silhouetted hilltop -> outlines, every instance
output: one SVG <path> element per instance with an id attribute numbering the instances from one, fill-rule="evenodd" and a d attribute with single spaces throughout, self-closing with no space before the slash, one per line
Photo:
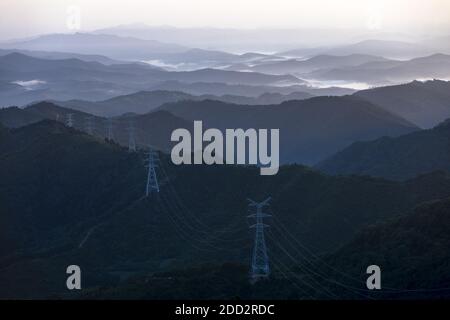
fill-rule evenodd
<path id="1" fill-rule="evenodd" d="M 430 128 L 450 117 L 450 108 L 449 104 L 450 98 L 450 81 L 445 81 L 436 80 L 423 82 L 417 81 L 402 85 L 383 87 L 360 91 L 355 94 L 391 112 L 399 115 L 423 128 Z"/>
<path id="2" fill-rule="evenodd" d="M 385 137 L 369 142 L 357 142 L 318 164 L 316 168 L 330 174 L 348 174 L 369 175 L 373 176 L 399 180 L 412 178 L 418 175 L 438 170 L 450 171 L 450 123 L 447 121 L 434 128 L 417 132 L 394 138 Z"/>
<path id="3" fill-rule="evenodd" d="M 81 100 L 57 101 L 53 103 L 63 106 L 78 110 L 87 112 L 101 116 L 118 116 L 127 113 L 143 114 L 153 111 L 164 103 L 191 100 L 199 101 L 202 100 L 214 100 L 238 104 L 246 104 L 250 105 L 263 104 L 278 104 L 284 101 L 291 100 L 301 100 L 312 97 L 311 93 L 295 92 L 284 95 L 277 93 L 266 93 L 256 97 L 249 97 L 233 95 L 223 95 L 219 96 L 211 95 L 193 95 L 178 91 L 157 90 L 153 91 L 141 91 L 127 95 L 115 97 L 107 100 L 94 102 Z"/>
<path id="4" fill-rule="evenodd" d="M 279 105 L 251 106 L 228 104 L 221 102 L 208 100 L 202 101 L 187 101 L 163 105 L 161 109 L 169 111 L 175 115 L 188 120 L 203 120 L 205 127 L 210 127 L 222 129 L 231 128 L 280 128 L 280 146 L 281 158 L 284 163 L 293 162 L 308 164 L 312 164 L 334 153 L 355 141 L 368 140 L 382 136 L 396 136 L 417 130 L 417 127 L 407 121 L 384 110 L 362 99 L 351 97 L 317 97 L 300 101 L 290 101 L 284 102 Z"/>
<path id="5" fill-rule="evenodd" d="M 272 196 L 270 211 L 275 217 L 270 223 L 272 227 L 267 239 L 272 258 L 294 268 L 296 264 L 277 247 L 293 244 L 282 237 L 288 231 L 297 241 L 310 248 L 317 254 L 332 250 L 349 240 L 363 227 L 406 211 L 423 201 L 450 196 L 450 180 L 444 175 L 434 175 L 402 183 L 364 177 L 330 177 L 300 166 L 285 166 L 272 178 L 260 176 L 258 168 L 238 166 L 173 166 L 165 154 L 160 154 L 161 160 L 158 170 L 161 191 L 158 197 L 143 198 L 146 180 L 145 153 L 128 153 L 127 149 L 50 120 L 46 120 L 12 131 L 0 141 L 0 208 L 2 222 L 0 264 L 2 268 L 0 297 L 62 297 L 68 293 L 60 283 L 65 283 L 65 267 L 75 262 L 83 267 L 84 289 L 89 290 L 100 285 L 109 287 L 121 284 L 132 276 L 188 270 L 206 264 L 218 265 L 228 263 L 247 266 L 253 238 L 247 223 L 247 198 L 262 199 L 268 195 Z M 276 297 L 270 286 L 262 294 L 268 297 Z M 214 293 L 200 283 L 199 291 Z M 127 293 L 118 291 L 118 297 L 127 297 Z M 292 288 L 287 282 L 280 281 L 280 285 Z M 169 291 L 159 297 L 170 296 L 173 292 Z M 274 276 L 280 277 L 275 267 Z M 186 293 L 181 290 L 175 297 Z M 33 277 L 34 281 L 27 281 L 28 277 Z"/>

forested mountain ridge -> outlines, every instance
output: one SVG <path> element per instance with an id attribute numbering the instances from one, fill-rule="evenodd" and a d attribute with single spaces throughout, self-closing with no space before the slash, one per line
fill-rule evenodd
<path id="1" fill-rule="evenodd" d="M 352 238 L 355 233 L 366 225 L 397 215 L 424 201 L 450 196 L 450 181 L 446 175 L 436 174 L 402 183 L 362 177 L 330 177 L 300 166 L 283 166 L 278 174 L 272 177 L 260 176 L 258 168 L 237 166 L 174 166 L 163 153 L 158 173 L 162 190 L 157 197 L 143 198 L 146 180 L 145 153 L 131 153 L 117 145 L 64 126 L 58 122 L 47 120 L 10 131 L 0 139 L 0 188 L 1 236 L 0 279 L 3 284 L 0 293 L 2 297 L 60 297 L 65 295 L 65 267 L 76 262 L 83 268 L 85 288 L 116 285 L 132 276 L 165 272 L 182 268 L 197 268 L 207 263 L 247 265 L 253 238 L 246 221 L 248 198 L 259 200 L 269 195 L 273 198 L 270 209 L 274 219 L 271 223 L 274 235 L 268 235 L 268 245 L 276 260 L 294 266 L 287 256 L 277 249 L 278 245 L 286 246 L 290 242 L 277 237 L 287 230 L 296 240 L 319 254 L 334 249 Z"/>
<path id="2" fill-rule="evenodd" d="M 383 177 L 389 179 L 401 180 L 413 178 L 418 175 L 427 173 L 438 170 L 450 171 L 450 122 L 447 120 L 432 129 L 418 131 L 398 137 L 384 137 L 373 141 L 365 142 L 357 142 L 318 164 L 316 168 L 330 174 L 351 174 L 368 175 L 378 177 Z"/>

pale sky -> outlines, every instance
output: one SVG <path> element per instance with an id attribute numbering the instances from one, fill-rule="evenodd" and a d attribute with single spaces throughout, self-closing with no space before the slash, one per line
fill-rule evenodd
<path id="1" fill-rule="evenodd" d="M 0 0 L 0 39 L 7 39 L 47 33 L 71 32 L 68 21 L 75 11 L 80 10 L 81 31 L 87 31 L 121 24 L 144 23 L 151 25 L 167 25 L 179 27 L 196 27 L 269 28 L 346 28 L 365 30 L 377 30 L 389 32 L 418 33 L 430 33 L 450 34 L 450 0 L 269 0 L 95 0 Z"/>

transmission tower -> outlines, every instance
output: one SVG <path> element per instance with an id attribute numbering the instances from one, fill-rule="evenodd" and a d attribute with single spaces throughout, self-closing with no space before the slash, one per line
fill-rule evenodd
<path id="1" fill-rule="evenodd" d="M 87 116 L 85 119 L 85 129 L 86 131 L 89 135 L 93 135 L 94 131 L 94 117 L 92 116 Z"/>
<path id="2" fill-rule="evenodd" d="M 250 202 L 249 207 L 256 207 L 256 213 L 250 215 L 247 217 L 256 219 L 256 223 L 249 228 L 255 228 L 255 238 L 253 251 L 252 258 L 252 262 L 250 272 L 250 277 L 252 284 L 260 279 L 268 277 L 270 273 L 269 262 L 264 234 L 264 229 L 269 226 L 263 223 L 263 218 L 271 217 L 271 215 L 262 212 L 262 208 L 268 205 L 268 203 L 271 199 L 270 197 L 265 200 L 258 203 L 250 199 L 247 200 Z"/>
<path id="3" fill-rule="evenodd" d="M 157 192 L 155 193 L 159 193 L 160 189 L 159 190 L 159 185 L 156 173 L 156 169 L 158 165 L 157 162 L 159 161 L 157 152 L 156 152 L 150 148 L 149 152 L 148 153 L 147 163 L 146 167 L 148 168 L 147 182 L 146 186 L 145 195 L 147 197 L 152 193 Z"/>
<path id="4" fill-rule="evenodd" d="M 73 127 L 74 125 L 74 121 L 73 117 L 74 115 L 73 113 L 70 113 L 66 114 L 66 125 L 69 127 Z"/>
<path id="5" fill-rule="evenodd" d="M 135 130 L 134 121 L 132 120 L 130 120 L 128 129 L 129 139 L 128 148 L 129 152 L 135 152 L 136 150 Z"/>
<path id="6" fill-rule="evenodd" d="M 106 118 L 106 130 L 107 128 L 106 136 L 108 140 L 114 140 L 114 135 L 113 131 L 114 127 L 114 123 L 112 118 L 108 118 L 107 120 Z"/>

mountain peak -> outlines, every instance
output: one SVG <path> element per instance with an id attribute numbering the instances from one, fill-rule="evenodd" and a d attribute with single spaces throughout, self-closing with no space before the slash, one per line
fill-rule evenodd
<path id="1" fill-rule="evenodd" d="M 0 59 L 4 61 L 18 60 L 21 59 L 21 60 L 26 59 L 38 59 L 16 51 L 2 56 L 0 56 Z"/>
<path id="2" fill-rule="evenodd" d="M 30 111 L 34 113 L 39 114 L 48 118 L 54 119 L 58 115 L 63 116 L 70 113 L 88 116 L 91 114 L 80 111 L 64 107 L 57 105 L 52 102 L 45 101 L 41 101 L 30 105 L 25 108 L 25 110 Z"/>

